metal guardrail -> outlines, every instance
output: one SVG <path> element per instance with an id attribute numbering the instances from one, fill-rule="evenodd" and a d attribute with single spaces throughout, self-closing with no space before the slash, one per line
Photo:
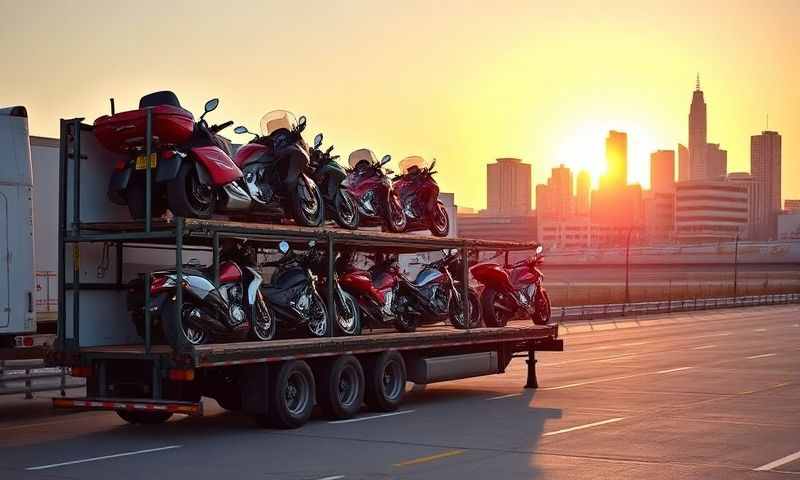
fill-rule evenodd
<path id="1" fill-rule="evenodd" d="M 560 322 L 575 320 L 588 320 L 633 315 L 679 312 L 748 306 L 774 305 L 783 304 L 800 303 L 800 293 L 791 293 L 787 294 L 770 294 L 751 296 L 708 298 L 701 298 L 678 300 L 670 300 L 621 304 L 586 305 L 579 306 L 554 307 L 553 316 Z"/>
<path id="2" fill-rule="evenodd" d="M 14 360 L 8 361 L 0 360 L 0 395 L 24 394 L 26 399 L 32 399 L 35 392 L 60 391 L 61 396 L 66 396 L 66 389 L 82 386 L 83 384 L 67 383 L 68 369 L 63 367 L 46 367 L 42 359 L 35 360 Z"/>

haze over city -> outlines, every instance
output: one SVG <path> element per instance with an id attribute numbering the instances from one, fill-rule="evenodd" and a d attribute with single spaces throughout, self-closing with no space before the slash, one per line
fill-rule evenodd
<path id="1" fill-rule="evenodd" d="M 132 108 L 146 92 L 167 88 L 177 91 L 183 104 L 197 113 L 208 98 L 221 97 L 221 106 L 213 118 L 256 126 L 261 114 L 278 107 L 307 115 L 311 132 L 323 131 L 341 154 L 363 146 L 401 158 L 411 153 L 438 160 L 442 190 L 455 192 L 457 204 L 480 208 L 485 205 L 485 164 L 500 156 L 519 157 L 533 165 L 533 184 L 544 183 L 557 164 L 590 170 L 594 184 L 605 169 L 604 138 L 611 128 L 629 133 L 629 181 L 649 186 L 649 153 L 687 142 L 686 120 L 696 73 L 700 74 L 708 105 L 708 137 L 728 150 L 728 171 L 749 170 L 749 138 L 769 126 L 783 135 L 783 197 L 800 197 L 800 118 L 797 114 L 800 65 L 796 20 L 800 14 L 800 3 L 792 1 L 747 2 L 577 2 L 571 6 L 525 2 L 473 5 L 463 2 L 404 2 L 400 4 L 305 2 L 300 6 L 254 2 L 140 2 L 112 7 L 103 2 L 60 3 L 0 1 L 5 26 L 0 33 L 0 55 L 4 64 L 0 87 L 0 104 L 25 104 L 30 110 L 31 134 L 57 137 L 58 118 L 80 115 L 90 120 L 108 111 L 108 97 L 116 97 L 118 109 Z M 145 22 L 146 12 L 157 7 L 163 22 Z"/>

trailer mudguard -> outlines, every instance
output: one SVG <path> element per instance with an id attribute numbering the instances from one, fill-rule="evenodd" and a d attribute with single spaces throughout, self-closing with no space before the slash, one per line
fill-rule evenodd
<path id="1" fill-rule="evenodd" d="M 158 165 L 156 170 L 155 181 L 160 183 L 172 181 L 177 175 L 183 160 L 179 155 L 174 155 L 170 158 L 166 159 L 163 158 L 159 159 Z"/>
<path id="2" fill-rule="evenodd" d="M 132 174 L 133 165 L 128 165 L 127 167 L 121 170 L 114 170 L 109 181 L 108 193 L 108 197 L 111 202 L 118 205 L 127 205 L 126 191 Z"/>

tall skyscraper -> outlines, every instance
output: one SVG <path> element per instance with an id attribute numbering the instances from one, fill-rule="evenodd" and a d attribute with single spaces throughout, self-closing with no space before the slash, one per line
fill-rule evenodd
<path id="1" fill-rule="evenodd" d="M 627 155 L 628 151 L 627 144 L 627 133 L 611 130 L 606 139 L 606 152 L 607 170 L 601 179 L 601 183 L 600 188 L 611 188 L 623 186 L 627 184 Z"/>
<path id="2" fill-rule="evenodd" d="M 586 170 L 582 170 L 577 174 L 576 185 L 576 214 L 582 216 L 588 215 L 590 212 L 590 201 L 591 179 L 589 172 Z"/>
<path id="3" fill-rule="evenodd" d="M 498 158 L 495 164 L 487 164 L 487 212 L 493 215 L 508 216 L 529 215 L 531 211 L 531 199 L 532 191 L 531 176 L 532 172 L 530 164 L 524 163 L 519 158 Z"/>
<path id="4" fill-rule="evenodd" d="M 650 165 L 650 182 L 652 193 L 670 193 L 674 192 L 675 182 L 675 158 L 674 151 L 670 150 L 659 150 L 651 154 Z"/>
<path id="5" fill-rule="evenodd" d="M 764 131 L 759 135 L 751 135 L 751 173 L 754 181 L 757 185 L 755 207 L 756 233 L 759 239 L 765 240 L 777 238 L 777 215 L 781 208 L 781 136 L 775 131 Z"/>
<path id="6" fill-rule="evenodd" d="M 680 144 L 678 146 L 678 157 L 679 161 L 678 170 L 678 181 L 685 181 L 689 180 L 689 151 L 684 145 Z"/>
<path id="7" fill-rule="evenodd" d="M 717 180 L 724 179 L 727 174 L 727 151 L 720 148 L 720 144 L 709 144 L 706 145 L 705 157 L 706 163 L 706 178 L 712 180 Z"/>
<path id="8" fill-rule="evenodd" d="M 571 170 L 563 165 L 552 169 L 550 177 L 546 185 L 542 184 L 536 186 L 536 209 L 538 218 L 564 219 L 574 214 L 573 177 Z"/>
<path id="9" fill-rule="evenodd" d="M 707 141 L 707 115 L 706 104 L 704 100 L 703 92 L 700 88 L 699 74 L 698 74 L 695 91 L 693 93 L 689 116 L 689 180 L 697 180 L 707 178 L 705 153 Z"/>

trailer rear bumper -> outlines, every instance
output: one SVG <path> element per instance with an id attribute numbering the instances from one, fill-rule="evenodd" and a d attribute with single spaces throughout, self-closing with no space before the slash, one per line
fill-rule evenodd
<path id="1" fill-rule="evenodd" d="M 203 407 L 201 402 L 192 402 L 162 401 L 150 399 L 125 399 L 103 398 L 53 398 L 53 406 L 57 409 L 84 410 L 144 411 L 157 412 L 165 412 L 189 415 L 192 416 L 199 416 L 203 414 Z"/>

